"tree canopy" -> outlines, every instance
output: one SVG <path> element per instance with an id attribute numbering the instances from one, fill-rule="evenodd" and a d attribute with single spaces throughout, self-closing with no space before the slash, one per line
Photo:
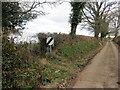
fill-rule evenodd
<path id="1" fill-rule="evenodd" d="M 45 12 L 42 10 L 40 8 L 43 7 L 43 5 L 47 4 L 52 5 L 56 3 L 57 2 L 49 2 L 45 1 L 35 2 L 22 2 L 18 1 L 20 2 L 2 2 L 2 27 L 3 27 L 2 29 L 3 33 L 10 33 L 19 32 L 17 31 L 25 28 L 23 26 L 29 21 L 34 19 L 39 15 L 45 15 Z M 40 7 L 39 8 L 40 9 L 36 9 L 36 8 Z"/>
<path id="2" fill-rule="evenodd" d="M 37 17 L 37 15 L 33 13 L 28 12 L 24 13 L 24 12 L 20 6 L 20 3 L 18 2 L 2 2 L 2 22 L 3 32 L 9 33 L 12 32 L 12 33 L 17 31 L 15 27 L 17 26 L 21 28 L 19 29 L 22 29 L 24 24 L 26 24 L 26 22 L 33 19 Z"/>
<path id="3" fill-rule="evenodd" d="M 70 2 L 72 9 L 71 11 L 73 12 L 70 14 L 70 21 L 69 21 L 71 25 L 71 33 L 69 34 L 74 35 L 76 33 L 76 29 L 78 24 L 81 22 L 83 13 L 82 14 L 83 7 L 84 9 L 85 2 Z"/>
<path id="4" fill-rule="evenodd" d="M 110 14 L 111 10 L 115 9 L 114 8 L 113 5 L 117 2 L 112 2 L 104 1 L 102 2 L 87 2 L 87 3 L 84 10 L 83 11 L 84 15 L 86 20 L 84 21 L 88 22 L 88 23 L 93 30 L 94 30 L 95 36 L 97 39 L 98 37 L 98 36 L 101 32 L 101 37 L 105 37 L 108 33 L 108 28 L 110 21 L 111 17 L 110 19 Z"/>

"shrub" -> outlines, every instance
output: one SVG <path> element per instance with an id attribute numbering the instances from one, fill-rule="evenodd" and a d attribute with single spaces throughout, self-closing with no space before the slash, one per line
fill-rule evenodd
<path id="1" fill-rule="evenodd" d="M 2 87 L 5 88 L 10 88 L 17 87 L 15 88 L 22 87 L 23 87 L 29 83 L 32 83 L 29 85 L 35 85 L 33 81 L 37 80 L 36 79 L 35 76 L 32 75 L 35 74 L 39 77 L 40 71 L 38 73 L 38 71 L 34 71 L 34 70 L 33 68 L 30 72 L 24 71 L 24 69 L 31 68 L 32 66 L 32 61 L 35 60 L 36 60 L 35 57 L 32 56 L 28 49 L 28 43 L 23 43 L 25 44 L 19 43 L 21 44 L 16 44 L 14 43 L 14 39 L 3 35 L 2 40 L 3 41 L 2 46 L 2 55 L 3 59 L 2 66 Z M 37 70 L 38 68 L 39 67 L 33 67 Z M 32 76 L 30 77 L 26 77 L 26 76 L 30 75 Z M 28 82 L 24 80 L 28 80 L 26 79 L 30 80 Z M 40 69 L 40 66 L 39 68 Z"/>

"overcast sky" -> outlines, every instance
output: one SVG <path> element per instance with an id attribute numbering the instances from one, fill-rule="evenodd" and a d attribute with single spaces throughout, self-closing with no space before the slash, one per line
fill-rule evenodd
<path id="1" fill-rule="evenodd" d="M 45 12 L 50 13 L 44 16 L 39 16 L 35 19 L 31 21 L 28 22 L 25 27 L 27 28 L 23 31 L 22 38 L 20 39 L 27 41 L 25 40 L 29 40 L 30 37 L 35 35 L 36 34 L 41 32 L 46 33 L 50 32 L 51 33 L 55 32 L 58 33 L 64 33 L 69 34 L 70 32 L 70 25 L 68 21 L 69 21 L 69 15 L 71 11 L 71 7 L 69 3 L 67 2 L 63 3 L 60 5 L 58 5 L 54 7 L 51 7 L 53 8 L 47 6 L 44 8 Z M 77 30 L 76 34 L 82 35 L 93 36 L 93 32 L 92 34 L 91 32 L 86 30 L 81 30 L 80 28 L 80 24 L 77 28 Z"/>

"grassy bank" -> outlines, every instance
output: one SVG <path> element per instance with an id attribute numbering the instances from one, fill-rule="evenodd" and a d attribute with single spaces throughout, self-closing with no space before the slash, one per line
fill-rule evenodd
<path id="1" fill-rule="evenodd" d="M 11 57 L 3 57 L 7 60 L 3 60 L 3 80 L 2 85 L 3 83 L 3 88 L 11 88 L 15 87 L 20 88 L 35 88 L 46 87 L 53 88 L 66 86 L 66 84 L 65 82 L 63 83 L 64 80 L 71 77 L 75 74 L 75 72 L 84 67 L 88 62 L 88 57 L 92 56 L 91 53 L 101 47 L 103 42 L 100 41 L 95 38 L 91 37 L 81 36 L 76 36 L 75 39 L 71 39 L 68 35 L 56 34 L 54 35 L 53 35 L 55 39 L 55 46 L 52 53 L 47 52 L 44 57 L 41 57 L 39 53 L 40 52 L 39 49 L 40 43 L 32 45 L 32 48 L 28 48 L 30 45 L 26 43 L 25 44 L 21 44 L 15 45 L 17 44 L 12 44 L 8 45 L 8 48 L 13 48 L 13 51 L 16 53 L 11 54 Z M 65 84 L 62 86 L 60 85 Z"/>
<path id="2" fill-rule="evenodd" d="M 62 57 L 63 57 L 69 60 L 73 60 L 73 59 L 86 56 L 86 54 L 87 54 L 91 51 L 97 48 L 98 46 L 99 48 L 99 42 L 95 41 L 94 43 L 94 41 L 88 42 L 87 41 L 82 43 L 77 43 L 77 44 L 70 46 L 72 45 L 63 45 L 62 49 L 61 50 L 59 55 Z"/>
<path id="3" fill-rule="evenodd" d="M 48 53 L 46 56 L 47 62 L 49 62 L 49 65 L 52 67 L 58 67 L 57 69 L 54 73 L 57 75 L 57 74 L 60 75 L 56 78 L 54 78 L 54 74 L 52 77 L 56 80 L 54 80 L 55 82 L 58 81 L 60 82 L 60 80 L 71 77 L 79 70 L 77 69 L 81 69 L 86 66 L 89 61 L 88 56 L 91 56 L 92 58 L 92 54 L 91 53 L 101 47 L 99 41 L 95 40 L 97 41 L 90 41 L 92 42 L 86 41 L 79 43 L 78 41 L 77 43 L 73 45 L 67 44 L 61 45 L 61 48 L 59 48 L 59 52 L 57 51 L 52 53 Z M 62 68 L 64 71 L 65 69 L 67 73 L 59 73 L 59 70 Z M 49 87 L 55 87 L 54 85 L 52 86 L 52 84 L 48 85 L 50 84 L 46 85 Z M 59 86 L 60 88 L 59 84 L 55 84 L 57 88 Z M 61 76 L 66 76 L 62 78 L 61 77 Z M 56 72 L 57 72 L 56 74 L 55 72 Z M 69 74 L 68 73 L 69 73 L 71 73 Z"/>
<path id="4" fill-rule="evenodd" d="M 120 46 L 120 36 L 119 36 L 115 38 L 112 40 Z"/>

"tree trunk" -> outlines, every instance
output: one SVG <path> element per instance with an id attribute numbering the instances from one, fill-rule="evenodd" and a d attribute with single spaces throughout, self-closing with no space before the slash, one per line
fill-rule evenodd
<path id="1" fill-rule="evenodd" d="M 118 32 L 115 33 L 115 39 L 118 35 Z"/>
<path id="2" fill-rule="evenodd" d="M 94 37 L 98 38 L 99 34 L 96 30 L 95 33 Z"/>
<path id="3" fill-rule="evenodd" d="M 70 35 L 73 36 L 76 34 L 76 30 L 77 26 L 76 24 L 72 24 L 71 26 L 71 30 Z"/>

